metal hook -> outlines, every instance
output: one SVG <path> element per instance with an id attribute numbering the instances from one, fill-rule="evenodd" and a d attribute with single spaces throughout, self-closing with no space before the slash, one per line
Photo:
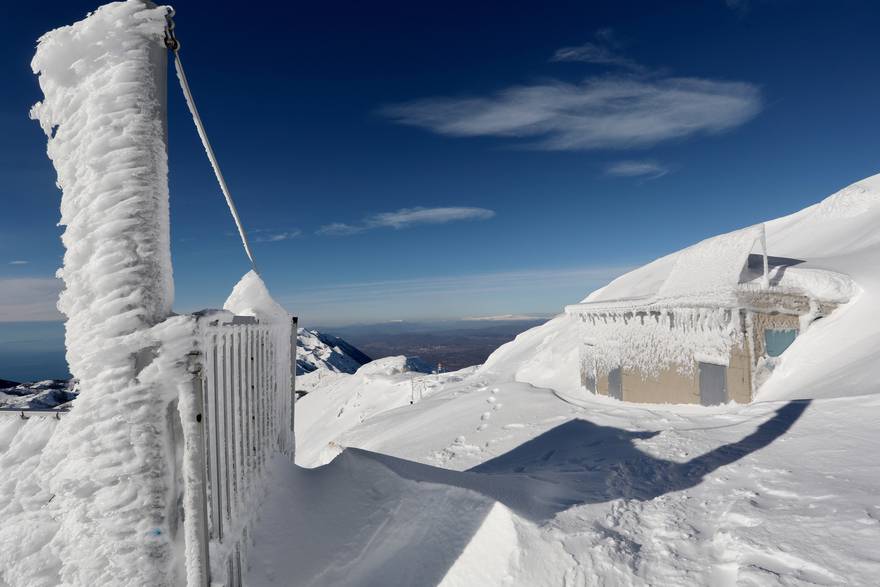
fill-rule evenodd
<path id="1" fill-rule="evenodd" d="M 173 17 L 175 13 L 173 8 L 167 6 L 166 19 L 166 24 L 164 42 L 165 46 L 170 50 L 176 52 L 180 49 L 180 44 L 174 33 L 175 24 L 173 20 Z"/>

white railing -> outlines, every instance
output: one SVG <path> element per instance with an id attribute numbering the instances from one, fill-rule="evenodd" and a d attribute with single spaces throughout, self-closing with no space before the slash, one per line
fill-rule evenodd
<path id="1" fill-rule="evenodd" d="M 279 329 L 250 317 L 220 317 L 208 315 L 198 317 L 196 334 L 198 350 L 190 354 L 190 371 L 193 375 L 190 410 L 181 410 L 184 437 L 183 466 L 189 494 L 184 497 L 185 532 L 188 583 L 203 585 L 217 583 L 235 587 L 244 584 L 251 531 L 270 461 L 279 451 L 293 457 L 293 418 L 295 355 L 296 317 L 293 321 L 290 347 L 279 340 Z"/>

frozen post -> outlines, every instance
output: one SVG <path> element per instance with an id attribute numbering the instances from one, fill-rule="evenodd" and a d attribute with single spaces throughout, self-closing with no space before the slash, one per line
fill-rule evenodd
<path id="1" fill-rule="evenodd" d="M 163 44 L 166 9 L 144 0 L 126 0 L 101 7 L 80 22 L 51 31 L 41 38 L 32 65 L 45 98 L 30 112 L 44 130 L 62 194 L 60 224 L 65 227 L 62 239 L 66 250 L 59 276 L 65 281 L 58 308 L 66 315 L 66 346 L 68 365 L 81 393 L 69 417 L 61 422 L 43 460 L 57 460 L 48 490 L 56 495 L 50 506 L 59 526 L 57 539 L 65 545 L 58 577 L 65 584 L 170 584 L 175 509 L 170 505 L 174 488 L 168 453 L 168 407 L 177 392 L 155 363 L 161 351 L 150 329 L 169 317 L 173 294 L 169 236 L 166 136 L 166 50 Z"/>

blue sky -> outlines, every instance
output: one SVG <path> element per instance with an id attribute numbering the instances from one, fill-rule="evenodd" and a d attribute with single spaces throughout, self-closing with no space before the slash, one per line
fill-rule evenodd
<path id="1" fill-rule="evenodd" d="M 177 29 L 190 82 L 270 290 L 287 308 L 312 325 L 557 311 L 627 269 L 706 237 L 800 209 L 855 180 L 880 171 L 880 79 L 875 73 L 880 44 L 875 28 L 880 8 L 868 1 L 577 2 L 275 3 L 256 10 L 235 2 L 190 2 L 177 5 Z M 40 95 L 29 65 L 36 38 L 45 31 L 81 18 L 93 4 L 68 1 L 10 4 L 0 54 L 5 89 L 0 95 L 0 321 L 55 319 L 53 274 L 61 260 L 58 193 L 40 129 L 26 114 Z M 172 235 L 178 312 L 218 306 L 248 265 L 176 84 L 169 86 Z"/>

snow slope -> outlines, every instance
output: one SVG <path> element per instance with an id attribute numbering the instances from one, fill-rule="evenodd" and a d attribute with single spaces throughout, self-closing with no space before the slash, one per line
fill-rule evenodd
<path id="1" fill-rule="evenodd" d="M 292 577 L 301 585 L 732 585 L 871 585 L 880 570 L 880 500 L 875 490 L 880 468 L 872 448 L 879 442 L 880 396 L 799 401 L 760 402 L 746 406 L 637 406 L 597 397 L 572 405 L 548 390 L 474 373 L 441 387 L 424 400 L 369 416 L 333 442 L 350 447 L 328 464 L 314 469 L 299 469 L 280 462 L 256 537 L 251 578 L 255 585 L 284 585 Z M 311 451 L 323 439 L 300 436 L 300 451 Z M 311 405 L 300 405 L 299 418 L 309 418 Z"/>
<path id="2" fill-rule="evenodd" d="M 296 402 L 295 434 L 298 440 L 296 458 L 298 462 L 312 466 L 328 462 L 342 450 L 332 441 L 347 430 L 375 414 L 404 405 L 408 405 L 414 398 L 428 392 L 425 373 L 430 373 L 430 367 L 417 359 L 398 356 L 379 359 L 363 365 L 353 374 L 321 370 L 322 379 L 313 379 L 317 384 L 318 392 L 306 395 Z M 302 409 L 311 414 L 322 414 L 318 417 L 299 418 Z M 299 439 L 310 439 L 306 444 Z"/>

